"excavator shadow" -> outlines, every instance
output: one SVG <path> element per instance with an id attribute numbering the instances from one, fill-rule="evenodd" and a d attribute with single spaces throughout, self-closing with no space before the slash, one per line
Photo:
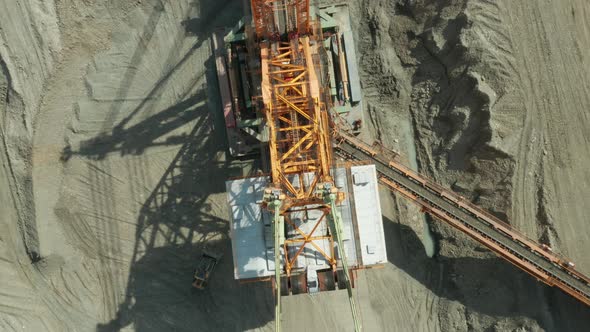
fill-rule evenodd
<path id="1" fill-rule="evenodd" d="M 529 275 L 513 266 L 501 258 L 493 256 L 487 249 L 477 246 L 475 252 L 488 258 L 462 257 L 455 258 L 438 255 L 433 258 L 427 256 L 423 245 L 417 234 L 409 227 L 384 217 L 384 231 L 387 243 L 388 259 L 396 267 L 402 270 L 441 298 L 462 303 L 468 310 L 495 317 L 524 317 L 534 320 L 543 328 L 548 331 L 554 330 L 585 331 L 584 327 L 590 326 L 590 317 L 586 306 L 574 300 L 559 290 L 542 284 Z M 454 241 L 448 238 L 449 245 L 464 246 L 463 242 L 471 241 L 463 238 Z M 383 273 L 376 269 L 377 273 Z"/>
<path id="2" fill-rule="evenodd" d="M 229 162 L 216 160 L 223 148 L 211 131 L 208 115 L 201 115 L 207 119 L 198 118 L 192 132 L 142 207 L 137 222 L 136 239 L 124 303 L 120 304 L 115 318 L 111 322 L 97 325 L 97 331 L 117 331 L 132 325 L 136 331 L 207 330 L 243 330 L 261 327 L 273 319 L 272 293 L 268 284 L 260 283 L 241 285 L 233 279 L 233 266 L 225 209 L 224 181 L 227 177 L 242 172 Z M 204 247 L 224 255 L 216 268 L 206 289 L 198 290 L 191 287 L 193 271 Z"/>
<path id="3" fill-rule="evenodd" d="M 166 246 L 153 249 L 132 266 L 132 278 L 128 286 L 130 300 L 120 307 L 117 318 L 107 324 L 97 326 L 97 331 L 118 331 L 127 326 L 133 326 L 134 330 L 139 332 L 156 331 L 242 331 L 262 327 L 273 320 L 273 306 L 271 289 L 267 283 L 256 283 L 241 285 L 233 278 L 233 269 L 229 240 L 208 241 L 208 247 L 214 247 L 217 252 L 221 252 L 223 256 L 213 273 L 206 288 L 202 290 L 197 290 L 191 286 L 193 269 L 201 252 L 199 246 Z"/>
<path id="4" fill-rule="evenodd" d="M 274 319 L 274 307 L 272 290 L 268 283 L 239 284 L 234 278 L 226 208 L 225 181 L 228 177 L 243 175 L 244 169 L 222 157 L 225 148 L 221 115 L 215 91 L 217 86 L 214 65 L 210 57 L 205 63 L 207 84 L 206 93 L 200 91 L 178 104 L 138 122 L 129 120 L 134 116 L 146 116 L 138 109 L 132 112 L 108 134 L 85 142 L 79 152 L 68 152 L 102 160 L 109 153 L 118 152 L 122 155 L 130 154 L 141 155 L 148 149 L 160 145 L 182 145 L 141 207 L 137 221 L 135 240 L 125 293 L 112 320 L 96 326 L 96 331 L 117 331 L 130 329 L 141 332 L 154 331 L 235 331 L 255 329 L 266 325 Z M 223 255 L 204 290 L 197 290 L 191 286 L 194 269 L 204 248 Z M 183 22 L 187 34 L 207 35 L 205 28 L 214 16 L 213 11 L 231 3 L 225 0 L 209 8 L 203 22 L 195 20 Z M 194 122 L 193 130 L 188 134 L 175 135 L 177 128 Z M 209 107 L 195 105 L 204 100 Z M 214 3 L 209 0 L 203 3 Z"/>

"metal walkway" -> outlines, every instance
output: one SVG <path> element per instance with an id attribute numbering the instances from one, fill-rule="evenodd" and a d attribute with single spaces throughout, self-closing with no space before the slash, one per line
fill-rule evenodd
<path id="1" fill-rule="evenodd" d="M 552 252 L 549 247 L 539 244 L 516 231 L 507 224 L 488 213 L 457 194 L 438 185 L 393 160 L 393 158 L 382 151 L 344 133 L 338 133 L 335 148 L 337 154 L 348 160 L 370 160 L 374 162 L 378 173 L 380 182 L 388 188 L 411 200 L 422 207 L 425 212 L 465 233 L 497 254 L 548 285 L 557 287 L 585 304 L 590 306 L 590 279 L 574 269 L 574 265 L 566 259 Z"/>

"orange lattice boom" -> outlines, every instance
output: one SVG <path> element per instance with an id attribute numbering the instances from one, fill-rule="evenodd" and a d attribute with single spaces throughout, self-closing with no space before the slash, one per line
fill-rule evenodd
<path id="1" fill-rule="evenodd" d="M 318 77 L 312 55 L 317 53 L 318 43 L 312 42 L 313 36 L 295 37 L 288 42 L 263 43 L 261 47 L 262 69 L 262 87 L 266 118 L 269 130 L 269 143 L 272 183 L 285 194 L 284 211 L 293 206 L 297 206 L 320 203 L 322 199 L 316 195 L 316 185 L 333 181 L 330 172 L 332 161 L 328 115 L 325 104 L 321 100 Z"/>
<path id="2" fill-rule="evenodd" d="M 327 272 L 339 278 L 337 265 L 342 265 L 342 275 L 347 287 L 355 328 L 358 332 L 361 327 L 354 299 L 344 246 L 341 219 L 336 206 L 345 195 L 337 189 L 330 173 L 333 163 L 331 139 L 333 134 L 327 109 L 331 106 L 330 98 L 324 94 L 330 87 L 320 60 L 324 54 L 322 32 L 318 21 L 310 19 L 309 0 L 252 0 L 252 15 L 260 53 L 262 105 L 256 107 L 264 113 L 269 133 L 269 147 L 271 182 L 264 195 L 263 205 L 275 214 L 273 220 L 275 271 L 276 317 L 280 316 L 280 296 L 282 287 L 292 287 L 309 266 L 296 263 L 307 247 L 320 254 L 331 268 Z M 590 278 L 575 270 L 572 262 L 553 253 L 550 247 L 528 239 L 493 216 L 477 207 L 470 202 L 392 160 L 393 155 L 380 148 L 365 144 L 347 133 L 338 131 L 336 150 L 340 156 L 352 160 L 372 160 L 383 185 L 420 205 L 425 212 L 463 232 L 518 267 L 550 286 L 556 286 L 586 304 L 590 304 Z M 340 63 L 345 64 L 344 53 L 340 51 Z M 280 318 L 275 321 L 277 332 L 280 326 Z M 341 66 L 341 72 L 346 74 L 346 68 Z M 335 255 L 336 247 L 340 256 Z"/>

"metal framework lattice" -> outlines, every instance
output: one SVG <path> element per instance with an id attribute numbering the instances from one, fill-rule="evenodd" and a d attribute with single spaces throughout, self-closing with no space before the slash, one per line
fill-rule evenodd
<path id="1" fill-rule="evenodd" d="M 272 182 L 275 187 L 282 190 L 286 197 L 283 207 L 285 211 L 292 206 L 308 205 L 322 202 L 316 193 L 317 185 L 332 181 L 330 170 L 332 159 L 329 134 L 328 117 L 325 107 L 320 101 L 318 81 L 314 65 L 309 37 L 303 37 L 286 42 L 280 42 L 262 48 L 263 68 L 263 85 L 269 93 L 265 110 L 269 131 L 269 144 Z"/>
<path id="2" fill-rule="evenodd" d="M 322 93 L 326 90 L 321 75 L 321 52 L 323 45 L 320 25 L 311 23 L 309 0 L 252 0 L 253 20 L 260 47 L 263 109 L 269 131 L 269 151 L 272 185 L 265 190 L 263 203 L 269 210 L 273 211 L 275 276 L 275 330 L 280 331 L 281 262 L 288 277 L 297 265 L 297 259 L 304 251 L 306 246 L 311 246 L 324 257 L 335 275 L 338 263 L 335 253 L 335 242 L 337 242 L 345 283 L 347 287 L 356 331 L 360 330 L 342 238 L 342 221 L 336 206 L 345 196 L 335 187 L 330 171 L 333 164 L 328 111 Z M 290 217 L 295 213 L 314 209 L 322 212 L 309 232 L 305 231 Z M 321 241 L 330 243 L 327 250 L 317 244 Z M 293 232 L 285 232 L 285 226 L 289 227 Z M 295 253 L 288 251 L 297 247 Z M 317 230 L 321 225 L 323 232 Z"/>
<path id="3" fill-rule="evenodd" d="M 300 35 L 304 35 L 310 32 L 310 21 L 309 0 L 252 0 L 251 3 L 253 20 L 256 28 L 256 35 L 262 39 L 267 39 L 274 38 L 283 33 L 291 33 L 295 32 Z"/>
<path id="4" fill-rule="evenodd" d="M 314 225 L 310 232 L 303 231 L 290 216 L 285 216 L 285 223 L 297 233 L 297 236 L 285 240 L 284 245 L 285 261 L 285 271 L 288 277 L 291 275 L 291 270 L 296 267 L 297 258 L 301 255 L 308 244 L 312 246 L 319 253 L 323 256 L 330 266 L 335 267 L 336 263 L 334 248 L 334 238 L 329 234 L 317 234 L 319 231 L 320 225 L 327 224 L 327 218 L 330 212 L 327 207 L 317 207 L 312 209 L 321 210 L 321 215 L 318 219 L 314 221 Z M 314 241 L 323 241 L 326 240 L 329 242 L 329 251 L 327 252 L 319 245 Z M 292 255 L 289 254 L 289 247 L 294 247 L 298 250 Z"/>

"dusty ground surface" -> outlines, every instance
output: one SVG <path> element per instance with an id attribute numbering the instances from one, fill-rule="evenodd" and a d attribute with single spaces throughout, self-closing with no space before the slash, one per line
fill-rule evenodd
<path id="1" fill-rule="evenodd" d="M 231 27 L 241 15 L 242 0 L 159 1 L 17 0 L 0 3 L 0 162 L 0 331 L 62 331 L 273 330 L 272 292 L 267 284 L 238 285 L 232 278 L 223 181 L 229 176 L 248 173 L 251 166 L 247 161 L 227 161 L 224 156 L 224 142 L 217 115 L 219 107 L 208 36 L 215 27 Z M 590 57 L 590 9 L 584 0 L 557 1 L 425 0 L 350 0 L 369 123 L 365 138 L 374 138 L 403 153 L 408 163 L 492 211 L 533 238 L 549 244 L 572 259 L 583 272 L 590 273 L 590 228 L 584 207 L 590 192 L 590 117 Z M 417 209 L 385 192 L 381 194 L 390 265 L 360 274 L 357 292 L 366 331 L 586 331 L 590 325 L 590 311 L 557 291 L 544 286 L 447 227 L 430 221 L 438 251 L 432 259 L 425 254 L 423 239 L 426 230 Z M 344 293 L 285 298 L 285 329 L 352 330 Z M 207 292 L 193 292 L 189 285 L 193 262 L 206 244 L 226 254 Z"/>

